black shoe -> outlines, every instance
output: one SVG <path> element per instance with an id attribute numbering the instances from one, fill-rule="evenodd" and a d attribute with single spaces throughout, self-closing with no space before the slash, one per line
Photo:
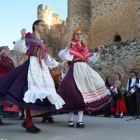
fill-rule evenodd
<path id="1" fill-rule="evenodd" d="M 121 114 L 119 118 L 123 118 L 123 114 L 121 117 Z"/>
<path id="2" fill-rule="evenodd" d="M 27 128 L 26 122 L 24 121 L 21 126 L 24 128 Z M 36 127 L 37 126 L 31 125 L 34 127 L 37 129 L 39 130 L 37 131 L 41 131 L 42 130 Z"/>
<path id="3" fill-rule="evenodd" d="M 21 120 L 25 118 L 25 114 L 22 114 L 19 119 Z"/>
<path id="4" fill-rule="evenodd" d="M 114 118 L 120 118 L 120 115 L 115 115 Z"/>
<path id="5" fill-rule="evenodd" d="M 68 126 L 70 127 L 74 127 L 74 124 L 73 121 L 69 121 L 68 123 Z M 73 123 L 72 125 L 70 124 L 69 123 Z"/>
<path id="6" fill-rule="evenodd" d="M 109 117 L 106 115 L 102 116 L 105 117 Z"/>
<path id="7" fill-rule="evenodd" d="M 27 128 L 26 122 L 24 121 L 21 126 L 24 128 Z"/>
<path id="8" fill-rule="evenodd" d="M 27 128 L 26 127 L 26 132 L 36 134 L 40 132 L 42 130 L 38 128 L 33 125 L 31 126 L 33 127 Z"/>
<path id="9" fill-rule="evenodd" d="M 78 123 L 77 121 L 77 128 L 84 128 L 86 126 L 81 122 Z"/>
<path id="10" fill-rule="evenodd" d="M 47 121 L 49 122 L 47 123 L 54 123 L 53 118 L 54 117 L 50 117 L 46 116 L 48 117 L 43 117 L 41 122 L 43 122 L 43 123 Z"/>

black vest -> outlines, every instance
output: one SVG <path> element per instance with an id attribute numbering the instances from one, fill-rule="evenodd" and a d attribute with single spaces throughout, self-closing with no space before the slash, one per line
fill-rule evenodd
<path id="1" fill-rule="evenodd" d="M 129 89 L 130 91 L 130 87 L 132 80 L 132 78 L 130 78 L 129 81 Z M 139 78 L 136 78 L 136 83 L 139 83 Z M 139 89 L 139 88 L 138 87 L 138 89 Z"/>

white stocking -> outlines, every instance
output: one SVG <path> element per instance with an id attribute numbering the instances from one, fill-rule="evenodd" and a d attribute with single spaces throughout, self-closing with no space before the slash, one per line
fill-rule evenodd
<path id="1" fill-rule="evenodd" d="M 74 113 L 73 112 L 69 112 L 69 121 L 73 121 L 73 115 Z M 73 122 L 70 122 L 69 125 L 73 125 Z"/>
<path id="2" fill-rule="evenodd" d="M 78 114 L 78 123 L 81 122 L 82 122 L 83 115 L 84 111 L 79 111 Z"/>

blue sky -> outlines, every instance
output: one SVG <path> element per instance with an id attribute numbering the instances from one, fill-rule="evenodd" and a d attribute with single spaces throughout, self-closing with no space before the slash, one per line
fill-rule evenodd
<path id="1" fill-rule="evenodd" d="M 43 4 L 45 9 L 46 5 L 50 5 L 52 7 L 53 13 L 55 13 L 59 14 L 59 18 L 65 20 L 66 20 L 67 16 L 67 0 L 0 0 L 0 40 L 0 46 L 3 46 L 8 45 L 10 49 L 13 49 L 13 44 L 12 42 L 17 40 L 20 39 L 21 35 L 20 32 L 22 28 L 26 28 L 27 32 L 32 32 L 32 25 L 35 20 L 37 20 L 37 9 L 38 5 Z"/>

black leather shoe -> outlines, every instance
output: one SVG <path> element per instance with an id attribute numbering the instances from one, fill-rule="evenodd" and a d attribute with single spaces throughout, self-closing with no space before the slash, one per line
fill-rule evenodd
<path id="1" fill-rule="evenodd" d="M 41 122 L 45 122 L 48 121 L 48 123 L 54 123 L 53 118 L 54 117 L 50 117 L 46 116 L 48 117 L 43 117 Z"/>
<path id="2" fill-rule="evenodd" d="M 24 121 L 21 126 L 24 128 L 28 127 L 26 126 L 26 122 Z"/>
<path id="3" fill-rule="evenodd" d="M 73 121 L 69 121 L 68 124 L 69 127 L 74 127 L 74 124 Z M 72 125 L 69 123 L 73 123 Z"/>
<path id="4" fill-rule="evenodd" d="M 123 114 L 121 117 L 121 114 L 119 118 L 123 118 Z"/>
<path id="5" fill-rule="evenodd" d="M 21 126 L 24 128 L 27 128 L 26 122 L 24 121 Z M 39 130 L 37 131 L 41 131 L 42 130 L 36 127 L 37 126 L 31 125 L 34 127 L 37 129 Z"/>
<path id="6" fill-rule="evenodd" d="M 77 128 L 84 128 L 86 126 L 81 122 L 78 123 L 77 121 Z"/>
<path id="7" fill-rule="evenodd" d="M 36 134 L 40 132 L 42 130 L 38 128 L 33 125 L 31 126 L 33 127 L 27 128 L 26 127 L 26 132 Z"/>
<path id="8" fill-rule="evenodd" d="M 120 115 L 115 115 L 114 118 L 120 118 Z"/>

